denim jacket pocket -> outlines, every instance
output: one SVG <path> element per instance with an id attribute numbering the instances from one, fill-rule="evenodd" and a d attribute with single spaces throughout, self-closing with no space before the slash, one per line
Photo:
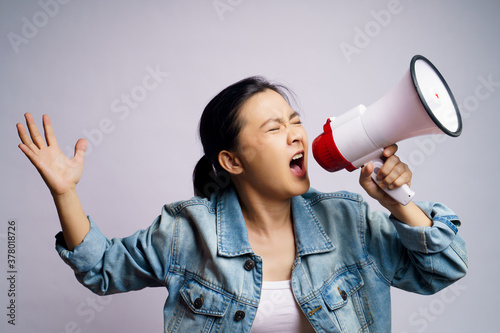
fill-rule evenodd
<path id="1" fill-rule="evenodd" d="M 169 332 L 218 332 L 220 328 L 222 321 L 231 301 L 230 297 L 226 295 L 221 291 L 217 290 L 209 284 L 192 277 L 187 277 L 183 285 L 180 290 L 181 299 L 174 310 L 172 321 L 171 319 L 168 329 Z"/>
<path id="2" fill-rule="evenodd" d="M 335 277 L 331 280 L 322 293 L 323 300 L 330 311 L 332 320 L 337 323 L 339 331 L 344 332 L 363 332 L 368 331 L 367 328 L 373 321 L 368 303 L 363 288 L 364 282 L 359 272 L 356 268 L 344 268 L 337 273 Z"/>
<path id="3" fill-rule="evenodd" d="M 231 298 L 223 294 L 222 292 L 210 287 L 210 284 L 191 277 L 187 277 L 179 292 L 180 296 L 174 310 L 168 323 L 167 332 L 219 332 L 223 318 L 231 302 Z"/>
<path id="4" fill-rule="evenodd" d="M 180 292 L 185 302 L 194 313 L 199 314 L 220 317 L 224 316 L 230 302 L 230 298 L 215 290 L 204 285 L 192 278 L 187 278 Z"/>

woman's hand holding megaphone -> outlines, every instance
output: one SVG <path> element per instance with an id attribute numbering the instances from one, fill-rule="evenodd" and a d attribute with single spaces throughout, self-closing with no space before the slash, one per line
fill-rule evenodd
<path id="1" fill-rule="evenodd" d="M 377 173 L 378 185 L 372 178 L 372 174 L 374 170 L 374 166 L 371 162 L 366 164 L 361 170 L 359 183 L 370 196 L 377 200 L 384 206 L 388 204 L 392 205 L 398 203 L 382 189 L 395 189 L 407 184 L 409 187 L 411 183 L 412 173 L 408 166 L 399 159 L 395 154 L 398 149 L 398 145 L 394 144 L 384 149 L 383 154 L 385 161 L 383 165 Z"/>
<path id="2" fill-rule="evenodd" d="M 374 170 L 374 165 L 370 162 L 363 166 L 360 173 L 359 183 L 370 196 L 378 201 L 383 206 L 389 210 L 397 219 L 411 226 L 430 226 L 432 222 L 413 202 L 409 202 L 407 205 L 403 205 L 394 199 L 383 190 L 387 188 L 392 190 L 397 189 L 405 185 L 411 186 L 412 173 L 407 164 L 403 163 L 395 154 L 398 148 L 396 143 L 384 149 L 383 154 L 385 162 L 377 173 L 378 185 L 372 178 L 372 174 Z"/>

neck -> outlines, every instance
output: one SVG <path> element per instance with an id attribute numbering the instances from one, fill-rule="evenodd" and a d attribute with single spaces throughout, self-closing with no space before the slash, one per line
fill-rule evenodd
<path id="1" fill-rule="evenodd" d="M 280 200 L 262 196 L 253 191 L 243 191 L 237 188 L 238 196 L 244 218 L 249 232 L 255 233 L 264 236 L 270 236 L 277 233 L 284 228 L 288 228 L 292 225 L 291 202 L 291 198 Z"/>

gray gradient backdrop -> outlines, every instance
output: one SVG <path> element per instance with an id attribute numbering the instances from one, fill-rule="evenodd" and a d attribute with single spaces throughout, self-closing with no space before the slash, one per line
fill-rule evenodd
<path id="1" fill-rule="evenodd" d="M 201 111 L 210 98 L 230 83 L 250 75 L 261 74 L 288 85 L 296 92 L 310 142 L 319 134 L 326 117 L 340 114 L 360 103 L 370 105 L 396 84 L 406 71 L 412 56 L 419 53 L 431 59 L 447 80 L 464 114 L 464 130 L 460 138 L 422 137 L 400 143 L 400 156 L 413 168 L 416 199 L 443 201 L 455 210 L 464 222 L 460 232 L 468 242 L 470 266 L 468 275 L 453 287 L 433 296 L 420 296 L 393 290 L 393 332 L 498 332 L 499 272 L 497 242 L 500 226 L 493 213 L 498 202 L 498 116 L 495 112 L 500 101 L 499 0 L 456 1 L 446 0 L 309 1 L 263 0 L 130 1 L 2 0 L 0 4 L 0 169 L 0 332 L 162 332 L 162 308 L 167 292 L 159 288 L 101 298 L 82 288 L 54 250 L 54 236 L 59 230 L 57 215 L 49 193 L 35 169 L 19 150 L 15 124 L 23 119 L 23 112 L 31 112 L 40 125 L 42 113 L 50 114 L 60 146 L 69 154 L 80 136 L 90 140 L 83 177 L 77 189 L 87 213 L 91 215 L 108 237 L 123 237 L 149 225 L 159 213 L 163 204 L 191 197 L 191 170 L 202 153 L 196 130 Z M 16 326 L 8 325 L 7 223 L 13 218 L 17 225 Z M 310 157 L 311 185 L 325 191 L 346 190 L 360 192 L 357 172 L 328 174 Z"/>

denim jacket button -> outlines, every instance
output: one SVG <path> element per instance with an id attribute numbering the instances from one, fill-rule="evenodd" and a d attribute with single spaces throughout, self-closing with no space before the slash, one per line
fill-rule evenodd
<path id="1" fill-rule="evenodd" d="M 347 299 L 347 294 L 343 289 L 341 292 L 341 296 L 344 301 Z"/>
<path id="2" fill-rule="evenodd" d="M 196 309 L 200 309 L 201 308 L 203 304 L 203 300 L 201 298 L 197 298 L 194 300 L 194 304 L 193 304 Z"/>
<path id="3" fill-rule="evenodd" d="M 253 269 L 255 267 L 255 263 L 252 259 L 248 259 L 245 263 L 244 266 L 245 270 L 249 271 Z"/>
<path id="4" fill-rule="evenodd" d="M 236 311 L 236 312 L 234 316 L 234 320 L 236 321 L 240 321 L 243 320 L 245 316 L 245 312 L 240 310 Z"/>

